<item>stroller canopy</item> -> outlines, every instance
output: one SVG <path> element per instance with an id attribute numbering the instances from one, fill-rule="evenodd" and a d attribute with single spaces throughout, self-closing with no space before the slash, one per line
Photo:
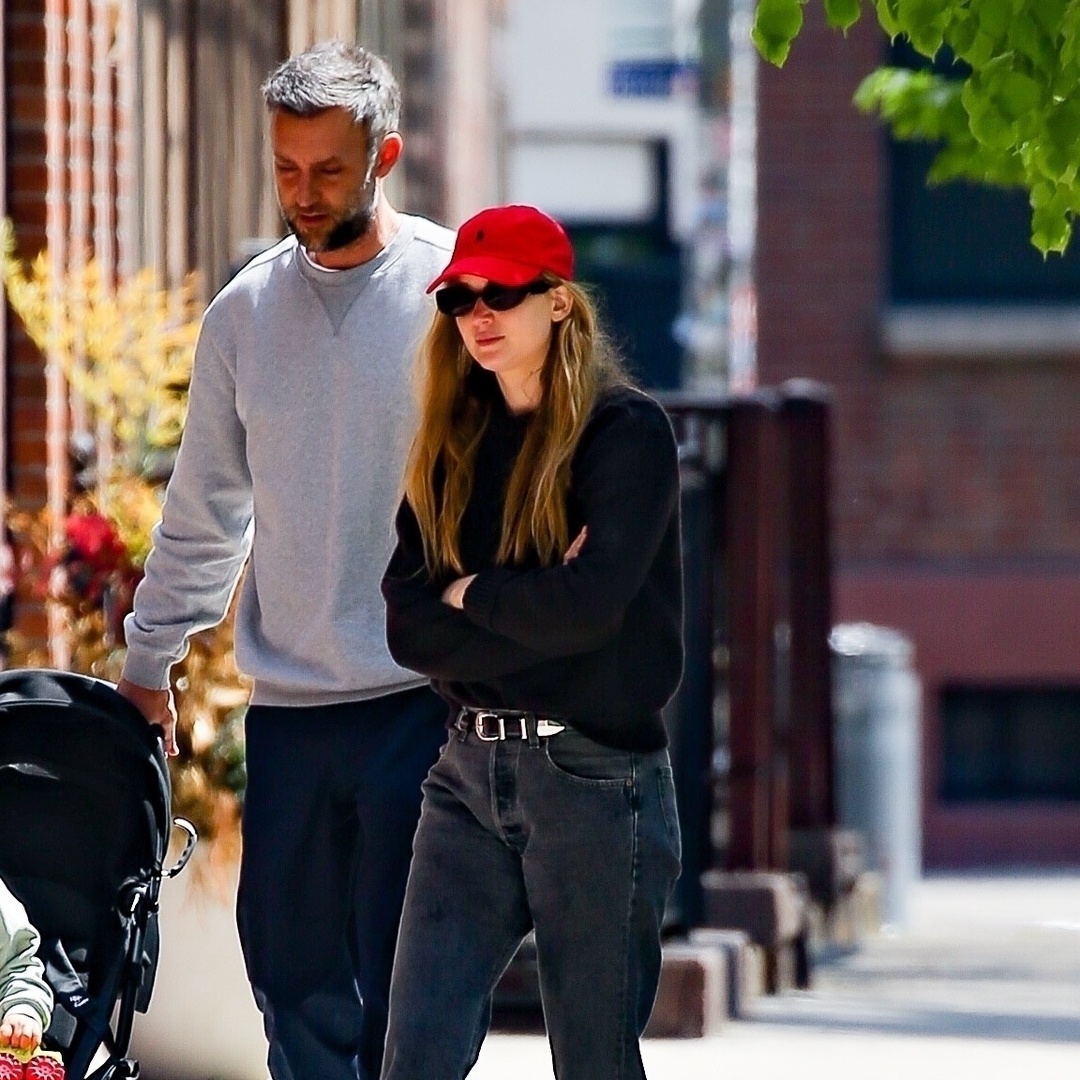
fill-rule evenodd
<path id="1" fill-rule="evenodd" d="M 157 960 L 157 901 L 170 829 L 171 789 L 161 736 L 109 683 L 76 674 L 46 670 L 16 670 L 0 673 L 0 857 L 0 876 L 23 904 L 42 938 L 41 955 L 58 1001 L 50 1033 L 54 1045 L 62 1047 L 69 1067 L 84 1068 L 101 1041 L 122 1054 L 126 1049 L 132 1011 L 147 1008 Z M 113 1040 L 107 1023 L 120 999 L 119 1037 Z"/>

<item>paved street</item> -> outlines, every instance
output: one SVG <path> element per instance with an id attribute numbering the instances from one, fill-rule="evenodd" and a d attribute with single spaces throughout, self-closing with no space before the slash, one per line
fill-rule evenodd
<path id="1" fill-rule="evenodd" d="M 840 1080 L 951 1080 L 958 1078 L 1025 1080 L 1080 1076 L 1080 874 L 1076 873 L 1037 877 L 1012 875 L 931 878 L 916 885 L 909 924 L 902 933 L 876 937 L 854 955 L 817 967 L 813 991 L 759 1000 L 750 1020 L 728 1024 L 722 1034 L 704 1040 L 647 1040 L 643 1053 L 650 1080 L 694 1080 L 718 1077 L 788 1080 L 799 1075 Z M 497 1034 L 490 1036 L 470 1080 L 550 1080 L 553 1074 L 543 1037 Z"/>

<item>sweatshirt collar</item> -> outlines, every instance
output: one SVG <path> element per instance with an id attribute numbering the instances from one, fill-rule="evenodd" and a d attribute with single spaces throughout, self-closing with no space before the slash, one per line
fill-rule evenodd
<path id="1" fill-rule="evenodd" d="M 298 252 L 296 264 L 301 274 L 318 289 L 354 289 L 362 286 L 395 261 L 407 248 L 415 233 L 415 221 L 411 216 L 403 214 L 399 217 L 399 228 L 388 244 L 372 258 L 354 267 L 337 270 L 326 270 L 314 264 L 304 251 Z"/>

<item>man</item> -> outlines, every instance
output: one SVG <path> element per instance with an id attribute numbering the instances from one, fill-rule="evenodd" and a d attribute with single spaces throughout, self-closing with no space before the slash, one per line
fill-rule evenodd
<path id="1" fill-rule="evenodd" d="M 383 182 L 401 156 L 398 89 L 384 61 L 358 47 L 329 42 L 283 63 L 264 85 L 278 201 L 293 235 L 247 265 L 207 309 L 196 353 L 185 433 L 144 577 L 126 624 L 128 654 L 119 690 L 165 731 L 166 750 L 175 754 L 175 717 L 168 688 L 170 666 L 184 655 L 189 634 L 220 621 L 246 561 L 236 620 L 236 658 L 255 683 L 246 722 L 248 785 L 244 805 L 238 923 L 250 981 L 264 1019 L 274 1080 L 367 1080 L 378 1076 L 384 1038 L 390 973 L 422 782 L 445 737 L 446 708 L 416 675 L 398 667 L 387 652 L 379 581 L 392 549 L 392 520 L 414 422 L 411 376 L 414 352 L 431 314 L 423 289 L 450 257 L 453 233 L 395 210 L 384 197 Z"/>

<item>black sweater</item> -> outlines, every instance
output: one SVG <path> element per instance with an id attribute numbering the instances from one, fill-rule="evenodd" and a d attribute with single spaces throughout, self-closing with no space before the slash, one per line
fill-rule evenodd
<path id="1" fill-rule="evenodd" d="M 522 710 L 566 720 L 593 739 L 613 747 L 644 753 L 667 745 L 660 710 L 676 690 L 683 666 L 678 453 L 670 422 L 656 401 L 625 386 L 606 392 L 595 408 L 574 455 L 567 509 L 571 540 L 587 525 L 587 539 L 577 558 L 544 568 L 535 557 L 522 566 L 496 566 L 506 485 L 531 417 L 510 415 L 490 378 L 491 414 L 477 454 L 472 495 L 460 529 L 460 552 L 467 573 L 478 574 L 466 591 L 463 612 L 441 601 L 442 590 L 457 574 L 433 581 L 425 571 L 419 526 L 410 506 L 403 501 L 396 520 L 398 543 L 383 580 L 389 650 L 398 663 L 430 677 L 436 690 L 453 705 Z"/>

